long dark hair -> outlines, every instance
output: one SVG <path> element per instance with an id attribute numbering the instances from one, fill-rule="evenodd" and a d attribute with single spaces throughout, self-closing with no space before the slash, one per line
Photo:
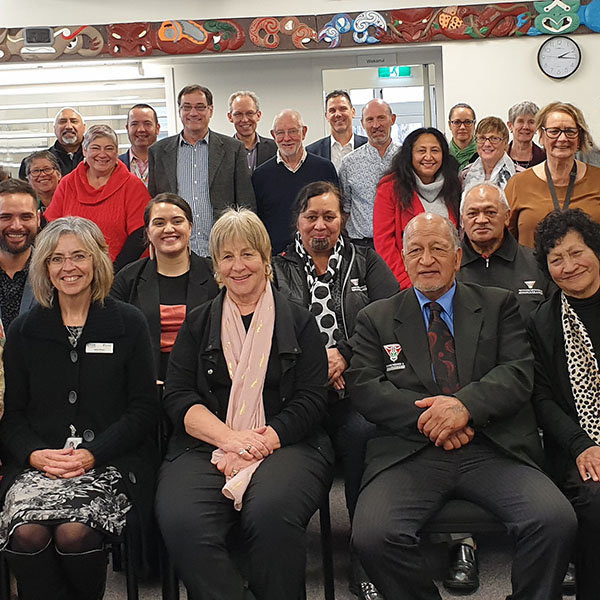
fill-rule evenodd
<path id="1" fill-rule="evenodd" d="M 394 157 L 387 175 L 394 179 L 394 192 L 403 209 L 410 208 L 413 195 L 416 190 L 416 175 L 412 163 L 412 157 L 413 147 L 420 136 L 426 134 L 434 135 L 442 150 L 442 162 L 439 172 L 444 176 L 444 183 L 440 194 L 454 217 L 458 217 L 462 188 L 458 173 L 458 162 L 450 153 L 448 144 L 443 133 L 436 128 L 428 127 L 415 130 L 408 135 L 401 148 Z"/>

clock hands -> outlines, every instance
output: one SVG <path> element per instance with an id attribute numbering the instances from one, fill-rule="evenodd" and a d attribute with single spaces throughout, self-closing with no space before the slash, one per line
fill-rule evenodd
<path id="1" fill-rule="evenodd" d="M 572 51 L 569 51 L 565 53 L 556 57 L 559 59 L 573 59 L 576 57 L 573 55 L 569 53 Z"/>

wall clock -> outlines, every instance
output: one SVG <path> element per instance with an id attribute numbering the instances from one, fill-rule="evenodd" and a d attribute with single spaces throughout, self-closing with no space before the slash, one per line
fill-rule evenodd
<path id="1" fill-rule="evenodd" d="M 565 79 L 574 73 L 578 68 L 581 62 L 582 53 L 580 48 L 576 42 L 570 38 L 565 36 L 552 36 L 545 40 L 540 47 L 537 58 L 539 66 L 543 73 L 554 79 Z"/>

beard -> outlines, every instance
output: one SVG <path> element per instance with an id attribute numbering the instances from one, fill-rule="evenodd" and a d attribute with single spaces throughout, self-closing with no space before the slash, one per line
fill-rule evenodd
<path id="1" fill-rule="evenodd" d="M 8 241 L 6 234 L 4 232 L 0 237 L 0 250 L 7 252 L 14 255 L 18 255 L 28 250 L 32 246 L 36 236 L 36 234 L 29 232 L 25 238 L 22 246 L 16 247 Z"/>
<path id="2" fill-rule="evenodd" d="M 62 134 L 60 138 L 60 142 L 63 144 L 70 145 L 74 144 L 78 142 L 78 138 L 76 133 L 67 132 Z"/>

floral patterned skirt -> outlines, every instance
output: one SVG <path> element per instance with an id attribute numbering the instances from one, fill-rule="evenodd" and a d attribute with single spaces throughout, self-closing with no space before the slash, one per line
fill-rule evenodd
<path id="1" fill-rule="evenodd" d="M 0 549 L 5 548 L 10 536 L 17 527 L 23 524 L 33 523 L 55 525 L 66 522 L 78 522 L 102 531 L 108 535 L 119 535 L 124 527 L 127 510 L 131 509 L 131 504 L 124 492 L 121 482 L 122 476 L 115 467 L 109 466 L 102 469 L 93 469 L 78 477 L 67 479 L 52 479 L 45 476 L 42 472 L 29 468 L 19 476 L 7 492 L 0 518 Z"/>

